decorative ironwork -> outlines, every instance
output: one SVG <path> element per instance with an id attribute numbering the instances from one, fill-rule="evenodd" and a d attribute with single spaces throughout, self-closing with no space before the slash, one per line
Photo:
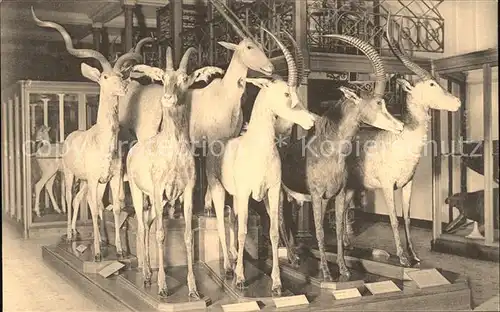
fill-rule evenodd
<path id="1" fill-rule="evenodd" d="M 325 38 L 321 35 L 333 33 L 351 35 L 369 42 L 376 47 L 379 52 L 386 55 L 391 52 L 384 38 L 384 33 L 387 21 L 386 17 L 390 10 L 393 19 L 399 27 L 394 32 L 399 35 L 404 48 L 411 51 L 437 52 L 442 53 L 444 49 L 444 20 L 437 8 L 444 0 L 395 1 L 385 0 L 307 0 L 308 45 L 311 51 L 353 54 L 360 54 L 361 52 L 347 44 L 331 38 Z"/>

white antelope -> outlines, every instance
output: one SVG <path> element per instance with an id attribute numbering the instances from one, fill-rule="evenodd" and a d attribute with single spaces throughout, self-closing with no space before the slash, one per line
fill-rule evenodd
<path id="1" fill-rule="evenodd" d="M 224 204 L 225 190 L 234 196 L 234 212 L 238 218 L 238 241 L 237 262 L 235 270 L 236 278 L 236 285 L 239 289 L 244 287 L 243 255 L 247 231 L 248 209 L 248 201 L 250 196 L 257 201 L 264 199 L 271 223 L 270 230 L 273 258 L 272 278 L 273 282 L 272 289 L 273 295 L 281 296 L 281 283 L 278 258 L 279 222 L 279 208 L 281 185 L 281 162 L 275 143 L 275 121 L 277 116 L 298 124 L 305 129 L 311 128 L 314 123 L 314 115 L 303 109 L 296 109 L 300 102 L 297 93 L 297 69 L 291 54 L 283 44 L 272 33 L 266 31 L 276 41 L 283 52 L 288 65 L 288 82 L 278 79 L 254 78 L 248 78 L 244 81 L 253 84 L 261 89 L 255 101 L 250 121 L 247 130 L 242 136 L 228 140 L 222 150 L 210 150 L 207 156 L 207 171 L 210 173 L 208 179 L 209 188 L 214 201 L 218 223 L 224 223 Z M 220 244 L 225 245 L 225 235 L 224 231 L 219 231 Z M 230 273 L 232 269 L 225 258 L 224 261 L 226 273 Z M 230 233 L 231 244 L 234 248 L 234 227 Z"/>
<path id="2" fill-rule="evenodd" d="M 151 285 L 151 275 L 149 243 L 149 233 L 152 223 L 156 220 L 156 238 L 159 261 L 158 286 L 160 296 L 166 297 L 168 293 L 165 277 L 164 258 L 164 251 L 165 231 L 163 223 L 163 195 L 167 198 L 166 202 L 172 205 L 179 198 L 184 205 L 185 229 L 184 237 L 188 261 L 188 275 L 187 280 L 190 297 L 199 299 L 193 271 L 192 238 L 192 218 L 193 192 L 196 180 L 195 164 L 188 133 L 189 129 L 189 108 L 182 99 L 189 86 L 196 80 L 188 77 L 184 66 L 175 71 L 173 67 L 171 50 L 169 46 L 167 50 L 167 66 L 165 70 L 144 65 L 135 65 L 133 70 L 140 71 L 153 79 L 163 81 L 163 95 L 160 103 L 163 110 L 161 129 L 158 134 L 144 141 L 140 141 L 132 147 L 127 156 L 127 170 L 133 202 L 138 224 L 138 251 L 143 266 L 144 282 L 146 286 Z M 152 208 L 144 211 L 143 200 L 143 195 L 149 196 L 152 200 Z M 212 70 L 208 69 L 206 74 L 210 75 Z"/>
<path id="3" fill-rule="evenodd" d="M 106 184 L 110 182 L 112 194 L 120 194 L 121 174 L 115 174 L 121 171 L 121 160 L 117 154 L 118 143 L 117 139 L 119 126 L 118 121 L 118 97 L 125 94 L 124 82 L 120 70 L 124 62 L 130 59 L 141 60 L 138 55 L 130 52 L 121 56 L 112 67 L 108 60 L 98 51 L 87 49 L 74 49 L 70 35 L 62 26 L 53 22 L 39 20 L 31 7 L 33 18 L 38 26 L 56 29 L 62 36 L 69 53 L 80 58 L 93 58 L 99 61 L 103 69 L 102 72 L 84 63 L 81 64 L 81 71 L 84 76 L 100 85 L 99 102 L 99 107 L 96 124 L 86 131 L 77 130 L 68 135 L 63 146 L 64 153 L 62 159 L 65 179 L 66 197 L 66 202 L 68 206 L 68 228 L 67 239 L 72 240 L 74 232 L 71 230 L 72 186 L 75 178 L 82 181 L 77 197 L 88 187 L 88 202 L 92 215 L 95 261 L 101 261 L 100 244 L 100 235 L 98 225 L 98 215 L 102 217 L 103 210 L 102 199 Z M 119 228 L 119 215 L 121 208 L 119 202 L 115 197 L 113 201 L 113 211 L 115 219 L 115 227 Z M 119 231 L 116 231 L 116 244 L 117 252 L 121 257 L 123 253 L 120 238 Z M 76 199 L 74 204 L 80 204 Z"/>
<path id="4" fill-rule="evenodd" d="M 460 99 L 454 96 L 442 88 L 432 75 L 413 62 L 399 47 L 392 37 L 390 25 L 390 14 L 387 19 L 387 25 L 386 36 L 393 52 L 407 68 L 414 72 L 421 80 L 413 86 L 407 81 L 399 78 L 398 82 L 407 93 L 406 101 L 407 105 L 403 118 L 404 127 L 402 132 L 397 134 L 381 130 L 360 130 L 359 134 L 360 140 L 356 143 L 363 147 L 366 142 L 372 142 L 372 149 L 360 148 L 358 156 L 353 153 L 347 158 L 348 173 L 349 173 L 346 187 L 345 204 L 347 208 L 355 190 L 372 189 L 381 189 L 387 205 L 398 256 L 402 265 L 411 266 L 411 260 L 419 262 L 410 237 L 410 207 L 412 180 L 423 148 L 426 143 L 431 109 L 451 111 L 457 111 L 461 104 Z M 407 242 L 407 249 L 412 259 L 408 259 L 407 255 L 403 249 L 399 234 L 397 216 L 394 199 L 394 191 L 402 188 L 403 210 L 403 217 L 405 221 L 405 230 Z"/>

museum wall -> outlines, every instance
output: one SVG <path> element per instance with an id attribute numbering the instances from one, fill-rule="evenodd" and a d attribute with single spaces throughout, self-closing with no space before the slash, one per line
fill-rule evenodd
<path id="1" fill-rule="evenodd" d="M 434 53 L 415 53 L 416 56 L 422 57 L 439 58 L 463 54 L 498 46 L 497 27 L 498 20 L 497 1 L 489 0 L 483 1 L 469 0 L 455 1 L 447 0 L 442 3 L 439 10 L 445 21 L 445 50 L 444 54 Z M 411 218 L 432 221 L 432 175 L 431 148 L 428 144 L 428 153 L 423 155 L 416 170 L 413 185 L 413 200 L 411 204 Z M 467 104 L 468 110 L 467 124 L 468 140 L 483 140 L 483 97 L 482 70 L 468 72 Z M 493 68 L 492 102 L 493 108 L 493 139 L 498 139 L 498 78 L 498 68 Z M 368 201 L 365 211 L 374 213 L 387 215 L 387 207 L 381 192 L 377 192 L 368 195 Z M 483 177 L 468 169 L 468 191 L 484 189 Z M 448 195 L 447 181 L 448 160 L 443 160 L 442 165 L 443 178 L 442 183 L 442 195 L 443 201 Z M 459 161 L 455 160 L 453 165 L 454 173 L 457 180 L 454 184 L 454 192 L 459 191 Z M 441 116 L 442 124 L 442 137 L 446 139 L 447 131 L 447 113 L 442 112 Z M 443 204 L 443 220 L 448 220 L 448 206 Z M 397 204 L 401 202 L 401 192 L 397 192 L 396 199 Z M 400 216 L 402 212 L 400 203 L 396 207 Z M 427 137 L 431 138 L 431 129 L 429 129 Z M 446 87 L 446 82 L 442 80 L 442 85 Z"/>

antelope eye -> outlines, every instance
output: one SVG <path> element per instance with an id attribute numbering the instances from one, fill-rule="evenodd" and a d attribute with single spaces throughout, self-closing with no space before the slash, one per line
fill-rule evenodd
<path id="1" fill-rule="evenodd" d="M 103 78 L 106 79 L 109 77 L 106 75 L 104 75 Z"/>
<path id="2" fill-rule="evenodd" d="M 430 86 L 434 87 L 435 85 L 436 84 L 432 82 L 431 81 Z"/>
<path id="3" fill-rule="evenodd" d="M 378 100 L 380 101 L 377 101 L 378 106 L 379 105 L 382 105 L 382 101 Z"/>
<path id="4" fill-rule="evenodd" d="M 248 51 L 249 50 L 253 49 L 253 47 L 251 46 L 247 46 Z"/>
<path id="5" fill-rule="evenodd" d="M 290 93 L 286 92 L 285 95 L 285 97 L 290 97 Z"/>

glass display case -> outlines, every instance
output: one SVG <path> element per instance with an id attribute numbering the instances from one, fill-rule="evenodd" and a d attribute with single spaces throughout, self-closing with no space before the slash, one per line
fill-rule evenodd
<path id="1" fill-rule="evenodd" d="M 1 109 L 2 127 L 2 204 L 4 217 L 18 226 L 27 238 L 32 229 L 46 227 L 66 227 L 66 204 L 64 200 L 61 167 L 62 144 L 67 136 L 75 130 L 86 130 L 91 126 L 96 114 L 99 89 L 98 84 L 78 82 L 29 81 L 20 81 L 2 93 L 2 104 Z M 83 212 L 79 220 L 85 219 Z"/>
<path id="2" fill-rule="evenodd" d="M 436 113 L 433 117 L 433 163 L 433 236 L 432 246 L 433 250 L 453 253 L 468 257 L 499 261 L 499 208 L 498 185 L 499 168 L 498 159 L 498 119 L 493 116 L 498 116 L 498 51 L 496 48 L 434 61 L 435 72 L 440 75 L 443 86 L 461 98 L 462 104 L 459 113 Z"/>

